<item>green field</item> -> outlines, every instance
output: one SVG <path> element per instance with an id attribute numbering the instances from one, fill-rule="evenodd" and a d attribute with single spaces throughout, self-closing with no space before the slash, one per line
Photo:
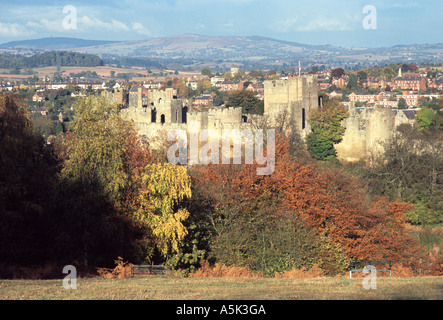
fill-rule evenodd
<path id="1" fill-rule="evenodd" d="M 0 300 L 406 300 L 443 300 L 443 277 L 407 278 L 395 278 L 381 277 L 377 278 L 377 289 L 364 289 L 361 278 L 352 279 L 346 278 L 292 279 L 259 278 L 255 279 L 239 278 L 183 278 L 163 276 L 159 277 L 141 277 L 122 279 L 81 278 L 77 280 L 77 289 L 66 290 L 63 286 L 62 280 L 0 280 Z"/>

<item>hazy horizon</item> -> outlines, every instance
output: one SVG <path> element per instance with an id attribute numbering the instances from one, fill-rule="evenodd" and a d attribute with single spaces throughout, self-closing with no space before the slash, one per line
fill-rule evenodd
<path id="1" fill-rule="evenodd" d="M 398 1 L 375 0 L 370 2 L 360 0 L 354 1 L 347 0 L 341 1 L 312 0 L 308 3 L 301 1 L 278 0 L 270 2 L 263 0 L 130 0 L 92 1 L 80 0 L 73 3 L 50 0 L 43 0 L 38 3 L 28 0 L 18 0 L 13 2 L 0 4 L 0 43 L 50 37 L 66 37 L 90 40 L 128 41 L 184 34 L 193 34 L 213 36 L 259 36 L 311 45 L 328 45 L 347 47 L 389 47 L 400 45 L 443 43 L 440 32 L 443 28 L 443 21 L 440 16 L 443 8 L 441 1 L 431 0 L 418 2 L 414 0 Z M 76 29 L 66 29 L 63 24 L 72 11 L 62 11 L 67 5 L 73 5 L 76 12 Z M 370 14 L 376 16 L 376 21 L 370 20 L 371 28 L 365 28 L 364 22 Z M 365 12 L 364 8 L 369 5 L 377 11 Z"/>
<path id="2" fill-rule="evenodd" d="M 174 37 L 178 37 L 186 35 L 192 35 L 204 37 L 260 37 L 272 39 L 278 41 L 285 41 L 289 42 L 298 43 L 302 45 L 310 45 L 317 46 L 330 45 L 335 47 L 352 48 L 356 49 L 363 48 L 375 48 L 377 47 L 351 46 L 344 46 L 336 45 L 332 43 L 313 44 L 307 43 L 264 36 L 255 34 L 253 35 L 230 35 L 232 36 L 224 35 L 211 35 L 191 33 L 185 33 L 181 34 L 176 34 L 157 36 L 147 37 L 139 39 L 131 40 L 108 40 L 93 38 L 80 38 L 65 36 L 48 36 L 17 40 L 11 40 L 6 42 L 0 43 L 0 46 L 8 43 L 26 41 L 35 41 L 54 38 L 55 39 L 64 39 L 62 38 L 70 39 L 90 41 L 118 42 L 142 41 L 151 39 L 160 38 Z M 399 43 L 392 45 L 380 46 L 376 48 L 378 48 L 402 46 L 425 45 L 432 45 L 443 44 L 443 41 L 437 42 L 409 43 L 410 44 Z"/>

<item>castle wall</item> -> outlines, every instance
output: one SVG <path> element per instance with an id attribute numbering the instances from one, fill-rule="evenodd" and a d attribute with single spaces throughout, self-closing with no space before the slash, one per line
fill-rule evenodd
<path id="1" fill-rule="evenodd" d="M 371 114 L 367 117 L 366 124 L 366 151 L 369 155 L 370 152 L 377 152 L 381 151 L 380 144 L 385 142 L 391 139 L 394 131 L 395 114 L 393 110 L 388 108 L 375 108 L 367 111 Z"/>
<path id="2" fill-rule="evenodd" d="M 382 151 L 382 144 L 388 142 L 392 137 L 394 132 L 395 112 L 391 109 L 380 107 L 362 109 L 361 112 L 357 112 L 353 106 L 351 106 L 350 117 L 344 120 L 342 124 L 346 129 L 342 142 L 336 145 L 337 154 L 339 159 L 352 162 L 358 161 L 363 158 L 371 154 L 375 154 Z"/>
<path id="3" fill-rule="evenodd" d="M 366 121 L 356 110 L 350 111 L 350 116 L 341 123 L 346 129 L 342 142 L 334 146 L 337 152 L 338 158 L 342 160 L 353 162 L 357 162 L 366 155 Z"/>

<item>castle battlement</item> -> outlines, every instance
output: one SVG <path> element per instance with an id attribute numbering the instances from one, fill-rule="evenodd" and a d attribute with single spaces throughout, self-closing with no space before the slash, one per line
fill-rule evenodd
<path id="1" fill-rule="evenodd" d="M 242 113 L 242 108 L 218 108 L 216 109 L 211 109 L 207 111 L 211 114 L 220 115 L 226 115 Z"/>

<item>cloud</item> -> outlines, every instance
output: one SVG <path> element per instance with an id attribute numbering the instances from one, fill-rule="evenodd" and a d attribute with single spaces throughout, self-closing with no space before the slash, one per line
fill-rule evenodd
<path id="1" fill-rule="evenodd" d="M 330 18 L 324 19 L 326 18 L 318 18 L 310 21 L 306 24 L 297 28 L 297 31 L 347 31 L 352 30 L 352 29 L 346 21 L 342 20 L 335 20 Z"/>
<path id="2" fill-rule="evenodd" d="M 125 24 L 116 20 L 111 20 L 111 22 L 105 22 L 97 18 L 91 18 L 87 16 L 83 16 L 77 20 L 77 24 L 78 28 L 84 31 L 87 31 L 91 29 L 97 29 L 113 31 L 126 31 L 130 30 Z M 42 19 L 38 22 L 32 21 L 28 21 L 26 25 L 29 27 L 41 29 L 49 31 L 64 31 L 63 24 L 63 20 L 54 20 Z"/>
<path id="3" fill-rule="evenodd" d="M 142 23 L 136 22 L 134 24 L 133 22 L 132 29 L 135 31 L 139 34 L 146 36 L 150 36 L 152 35 L 150 31 L 144 27 Z"/>
<path id="4" fill-rule="evenodd" d="M 288 18 L 283 20 L 279 20 L 270 25 L 269 27 L 273 30 L 277 32 L 284 33 L 291 31 L 296 24 L 298 20 L 298 18 L 296 17 L 291 17 L 293 18 Z"/>
<path id="5" fill-rule="evenodd" d="M 26 26 L 31 28 L 34 29 L 43 29 L 49 31 L 63 31 L 63 25 L 61 20 L 53 20 L 51 21 L 47 19 L 41 19 L 41 20 L 37 22 L 33 21 L 27 21 Z"/>
<path id="6" fill-rule="evenodd" d="M 79 18 L 77 24 L 79 29 L 85 30 L 94 29 L 99 29 L 112 31 L 116 32 L 125 31 L 130 31 L 130 28 L 124 23 L 117 20 L 112 19 L 110 22 L 106 22 L 99 19 L 95 17 L 90 18 L 89 16 L 82 16 L 84 17 Z"/>
<path id="7" fill-rule="evenodd" d="M 28 30 L 21 25 L 17 23 L 1 23 L 0 21 L 0 36 L 10 37 L 27 36 L 33 34 L 34 34 L 34 32 Z"/>

